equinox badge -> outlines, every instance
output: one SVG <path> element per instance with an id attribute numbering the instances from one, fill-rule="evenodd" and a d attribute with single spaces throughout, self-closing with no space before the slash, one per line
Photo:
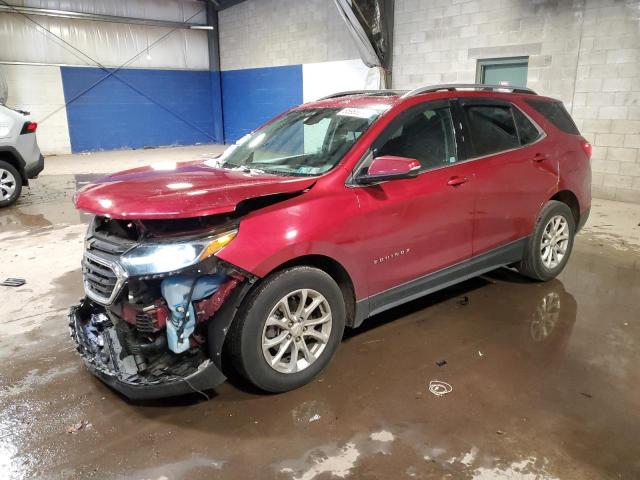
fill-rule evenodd
<path id="1" fill-rule="evenodd" d="M 410 248 L 406 248 L 395 252 L 386 256 L 377 258 L 373 260 L 374 265 L 388 261 L 402 256 L 409 253 L 410 252 Z"/>

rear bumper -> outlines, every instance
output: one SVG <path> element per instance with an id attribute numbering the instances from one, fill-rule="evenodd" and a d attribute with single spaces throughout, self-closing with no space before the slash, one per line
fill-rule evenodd
<path id="1" fill-rule="evenodd" d="M 25 165 L 25 174 L 26 178 L 31 179 L 37 178 L 38 175 L 43 171 L 44 167 L 44 158 L 42 154 L 40 154 L 38 160 L 33 163 Z"/>
<path id="2" fill-rule="evenodd" d="M 146 380 L 143 376 L 124 371 L 120 352 L 122 351 L 116 335 L 102 334 L 106 347 L 102 353 L 97 353 L 95 347 L 85 333 L 86 317 L 87 303 L 82 303 L 71 307 L 68 316 L 70 333 L 83 360 L 89 371 L 110 387 L 132 400 L 145 400 L 172 397 L 194 392 L 211 389 L 224 382 L 226 378 L 211 360 L 207 359 L 202 362 L 193 373 L 183 377 L 168 375 L 160 379 Z"/>

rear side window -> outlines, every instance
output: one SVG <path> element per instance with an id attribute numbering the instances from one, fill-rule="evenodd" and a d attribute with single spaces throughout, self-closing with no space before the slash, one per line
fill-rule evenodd
<path id="1" fill-rule="evenodd" d="M 532 143 L 540 137 L 540 133 L 535 125 L 517 108 L 513 107 L 512 109 L 515 121 L 519 135 L 521 145 L 527 145 Z"/>
<path id="2" fill-rule="evenodd" d="M 477 106 L 473 105 L 464 107 L 467 116 L 473 148 L 473 156 L 482 156 L 519 147 L 520 144 L 510 106 Z"/>
<path id="3" fill-rule="evenodd" d="M 529 105 L 551 122 L 557 128 L 566 133 L 578 135 L 579 133 L 577 127 L 561 102 L 547 102 L 543 101 L 527 100 L 527 104 Z"/>

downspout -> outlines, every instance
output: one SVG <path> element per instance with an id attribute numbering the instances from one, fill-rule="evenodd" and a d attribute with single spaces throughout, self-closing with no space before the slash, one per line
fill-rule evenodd
<path id="1" fill-rule="evenodd" d="M 395 0 L 380 0 L 383 7 L 381 18 L 384 30 L 384 35 L 386 42 L 385 56 L 382 63 L 385 70 L 385 75 L 387 88 L 392 88 L 393 54 L 394 23 L 395 13 Z"/>
<path id="2" fill-rule="evenodd" d="M 218 11 L 216 7 L 217 2 L 213 0 L 206 2 L 206 7 L 207 25 L 213 28 L 207 32 L 208 40 L 209 65 L 212 96 L 213 120 L 213 136 L 216 142 L 223 144 L 225 140 L 224 135 L 224 116 L 222 98 L 222 87 L 220 65 L 219 30 Z"/>
<path id="3" fill-rule="evenodd" d="M 2 72 L 0 70 L 0 105 L 5 105 L 7 101 L 8 95 L 8 86 L 6 81 Z"/>

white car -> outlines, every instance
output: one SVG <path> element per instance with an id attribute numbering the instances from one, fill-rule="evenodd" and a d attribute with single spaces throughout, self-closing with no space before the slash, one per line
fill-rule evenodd
<path id="1" fill-rule="evenodd" d="M 3 104 L 0 97 L 0 208 L 12 205 L 17 200 L 21 193 L 22 187 L 28 185 L 28 180 L 36 178 L 44 167 L 44 159 L 37 144 L 36 135 L 37 123 L 30 121 L 28 113 L 10 108 Z"/>

